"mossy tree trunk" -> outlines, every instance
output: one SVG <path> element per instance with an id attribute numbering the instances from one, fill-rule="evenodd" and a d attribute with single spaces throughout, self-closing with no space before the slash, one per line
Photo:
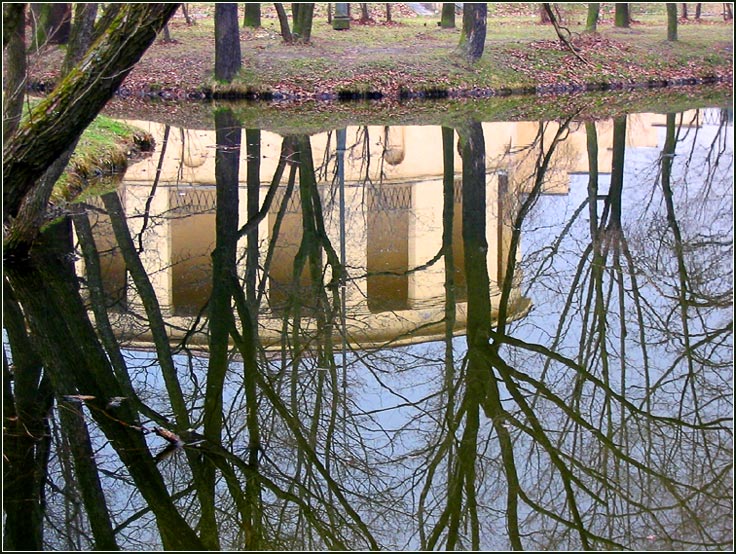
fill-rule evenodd
<path id="1" fill-rule="evenodd" d="M 44 217 L 54 186 L 65 170 L 77 144 L 77 139 L 71 141 L 67 148 L 47 169 L 44 174 L 37 182 L 32 193 L 26 197 L 16 219 L 8 230 L 9 236 L 32 236 L 36 234 L 44 222 Z M 91 45 L 97 13 L 97 3 L 81 3 L 74 6 L 74 21 L 61 71 L 62 78 L 66 76 L 79 61 Z"/>
<path id="2" fill-rule="evenodd" d="M 666 3 L 667 19 L 667 40 L 673 42 L 678 40 L 678 24 L 677 7 L 676 3 Z"/>
<path id="3" fill-rule="evenodd" d="M 465 3 L 463 10 L 463 26 L 459 46 L 461 52 L 467 61 L 473 63 L 479 60 L 483 54 L 485 42 L 487 26 L 487 3 Z"/>
<path id="4" fill-rule="evenodd" d="M 241 55 L 237 3 L 215 3 L 215 79 L 230 83 L 241 68 Z"/>
<path id="5" fill-rule="evenodd" d="M 440 28 L 456 28 L 455 15 L 455 3 L 443 3 L 442 6 Z"/>
<path id="6" fill-rule="evenodd" d="M 145 4 L 124 4 L 117 12 L 96 44 L 45 99 L 38 103 L 20 123 L 16 132 L 5 142 L 3 150 L 3 214 L 5 226 L 17 217 L 24 199 L 31 193 L 49 166 L 65 152 L 71 142 L 77 139 L 108 101 L 177 8 L 178 4 L 149 3 Z M 6 255 L 14 249 L 26 247 L 35 239 L 32 232 L 28 235 L 5 236 Z"/>
<path id="7" fill-rule="evenodd" d="M 315 3 L 292 3 L 293 30 L 292 39 L 298 42 L 306 43 L 310 42 L 314 10 Z"/>
<path id="8" fill-rule="evenodd" d="M 261 12 L 260 3 L 255 3 L 247 2 L 244 6 L 244 13 L 243 26 L 246 27 L 257 28 L 261 27 Z"/>
<path id="9" fill-rule="evenodd" d="M 588 3 L 586 25 L 586 32 L 594 33 L 597 32 L 597 25 L 599 17 L 600 9 L 600 3 Z"/>
<path id="10" fill-rule="evenodd" d="M 614 23 L 615 27 L 627 28 L 630 27 L 630 7 L 628 3 L 616 3 L 615 6 L 614 19 Z"/>

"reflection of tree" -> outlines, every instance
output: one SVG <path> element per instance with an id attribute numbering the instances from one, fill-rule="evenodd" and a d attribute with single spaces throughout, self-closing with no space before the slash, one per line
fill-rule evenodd
<path id="1" fill-rule="evenodd" d="M 133 410 L 124 402 L 111 406 L 109 399 L 116 397 L 124 398 L 125 394 L 114 374 L 108 359 L 97 338 L 75 285 L 76 279 L 68 265 L 47 245 L 40 246 L 24 263 L 6 267 L 6 273 L 14 294 L 23 309 L 33 335 L 37 338 L 35 346 L 59 398 L 82 394 L 87 409 L 119 457 L 156 518 L 163 543 L 168 548 L 201 548 L 201 544 L 195 533 L 186 523 L 175 507 L 145 442 L 141 427 Z"/>
<path id="2" fill-rule="evenodd" d="M 261 199 L 257 131 L 247 130 L 247 221 L 240 227 L 239 167 L 242 130 L 227 109 L 216 113 L 216 241 L 212 256 L 211 297 L 199 317 L 207 321 L 208 356 L 180 361 L 151 278 L 146 273 L 116 192 L 103 198 L 119 248 L 139 300 L 125 308 L 152 333 L 154 351 L 146 363 L 115 333 L 116 315 L 107 305 L 98 249 L 89 213 L 74 213 L 73 221 L 85 268 L 81 291 L 69 265 L 70 241 L 38 243 L 29 258 L 6 266 L 4 316 L 11 354 L 5 361 L 6 545 L 25 532 L 41 547 L 42 481 L 73 482 L 86 510 L 68 521 L 95 529 L 92 540 L 70 534 L 69 545 L 130 546 L 148 518 L 155 518 L 164 548 L 256 549 L 473 548 L 602 549 L 692 546 L 686 540 L 720 549 L 728 547 L 730 445 L 723 414 L 730 401 L 726 379 L 732 325 L 727 313 L 732 289 L 726 275 L 711 278 L 730 257 L 729 226 L 723 226 L 723 183 L 707 182 L 694 191 L 678 183 L 683 163 L 694 173 L 699 152 L 682 161 L 675 117 L 668 117 L 657 186 L 628 188 L 625 119 L 614 122 L 614 170 L 608 190 L 598 163 L 598 128 L 585 123 L 589 166 L 587 191 L 568 219 L 544 212 L 560 229 L 520 259 L 520 243 L 542 234 L 531 227 L 548 199 L 542 195 L 557 163 L 569 150 L 570 120 L 540 125 L 533 144 L 523 152 L 533 168 L 527 183 L 509 171 L 510 191 L 500 181 L 495 199 L 496 173 L 486 173 L 486 138 L 478 121 L 458 124 L 463 180 L 456 192 L 452 128 L 443 128 L 444 162 L 441 249 L 425 266 L 445 262 L 445 335 L 442 341 L 403 348 L 345 351 L 335 341 L 346 328 L 344 297 L 347 270 L 324 224 L 329 214 L 319 178 L 332 175 L 314 167 L 311 140 L 305 135 L 286 136 L 269 187 Z M 268 275 L 288 225 L 299 227 L 291 265 L 280 297 Z M 538 305 L 524 320 L 513 323 L 515 292 L 522 274 Z M 284 332 L 280 351 L 265 351 L 258 336 L 269 320 L 258 312 L 276 315 Z M 454 337 L 459 309 L 458 265 L 462 264 L 467 288 L 467 338 Z M 498 278 L 488 273 L 489 229 L 504 252 Z M 268 218 L 270 243 L 261 248 L 258 224 Z M 47 423 L 52 395 L 64 414 Z M 361 397 L 372 386 L 381 391 L 380 404 Z M 695 225 L 702 214 L 715 214 L 711 227 Z M 153 231 L 158 216 L 146 209 L 149 224 L 141 235 Z M 496 210 L 500 229 L 490 229 L 488 213 Z M 187 327 L 187 340 L 203 325 L 199 319 Z M 462 246 L 452 230 L 462 225 Z"/>
<path id="3" fill-rule="evenodd" d="M 537 391 L 533 405 L 538 413 L 556 407 L 550 414 L 559 411 L 561 433 L 549 442 L 559 455 L 549 454 L 553 464 L 575 489 L 581 518 L 574 526 L 579 529 L 581 544 L 590 539 L 601 545 L 611 544 L 604 538 L 625 532 L 627 545 L 648 534 L 641 529 L 656 529 L 657 540 L 672 541 L 674 536 L 666 536 L 667 520 L 673 514 L 664 507 L 670 501 L 679 506 L 704 542 L 713 541 L 695 507 L 707 498 L 716 505 L 721 504 L 717 455 L 710 454 L 723 446 L 708 446 L 720 433 L 720 422 L 698 397 L 705 392 L 691 383 L 704 377 L 701 349 L 712 351 L 711 343 L 721 343 L 730 326 L 708 331 L 694 344 L 691 337 L 699 336 L 688 326 L 697 321 L 702 332 L 703 310 L 694 318 L 683 308 L 677 332 L 685 350 L 664 373 L 657 378 L 656 333 L 651 316 L 662 309 L 650 286 L 641 282 L 642 255 L 632 252 L 623 222 L 625 118 L 614 122 L 613 170 L 608 194 L 600 195 L 597 168 L 597 138 L 594 124 L 587 124 L 590 171 L 588 206 L 590 242 L 578 262 L 550 347 L 502 336 L 501 341 L 514 347 L 515 355 L 526 368 L 540 363 L 541 379 L 509 368 L 510 375 Z M 700 450 L 714 470 L 712 483 L 701 485 L 681 473 L 673 473 L 670 460 L 664 464 L 656 447 L 664 436 L 678 437 L 667 449 L 681 457 Z M 674 260 L 678 260 L 679 290 L 680 306 L 686 305 L 686 271 L 683 257 L 678 252 L 679 239 L 674 216 L 675 208 L 668 190 L 669 168 L 674 152 L 673 121 L 670 117 L 663 156 L 663 200 L 674 242 Z M 662 393 L 683 378 L 686 386 L 667 393 L 681 400 L 662 414 Z M 576 377 L 566 393 L 563 366 Z M 548 488 L 555 482 L 550 473 L 544 480 Z M 661 321 L 670 328 L 668 342 L 674 338 L 672 324 Z M 544 445 L 543 438 L 536 432 L 532 438 Z M 561 513 L 558 508 L 548 511 L 546 517 Z M 576 355 L 565 354 L 562 348 L 576 350 Z M 574 221 L 565 226 L 565 234 L 570 233 Z M 520 356 L 523 350 L 540 355 Z M 511 381 L 506 382 L 509 392 L 514 395 Z M 576 344 L 571 333 L 580 332 Z M 687 370 L 679 377 L 683 361 Z M 631 360 L 642 360 L 639 367 Z M 603 210 L 597 210 L 602 198 Z M 564 234 L 556 242 L 567 240 Z"/>

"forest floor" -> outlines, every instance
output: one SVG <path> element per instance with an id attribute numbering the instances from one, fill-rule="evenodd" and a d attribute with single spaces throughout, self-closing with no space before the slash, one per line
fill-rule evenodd
<path id="1" fill-rule="evenodd" d="M 485 51 L 480 61 L 470 66 L 456 52 L 461 30 L 439 28 L 439 14 L 419 16 L 406 4 L 392 3 L 392 21 L 386 22 L 385 3 L 370 4 L 370 20 L 360 23 L 354 10 L 349 31 L 335 31 L 327 21 L 327 4 L 317 4 L 310 45 L 286 44 L 280 37 L 278 21 L 271 4 L 262 4 L 262 27 L 241 29 L 242 71 L 227 88 L 214 82 L 214 4 L 186 4 L 190 25 L 180 10 L 169 22 L 170 42 L 159 37 L 127 77 L 118 94 L 124 97 L 203 98 L 218 94 L 269 100 L 339 99 L 352 97 L 393 98 L 425 96 L 460 97 L 503 95 L 516 92 L 551 93 L 706 83 L 733 83 L 733 22 L 723 18 L 723 4 L 704 4 L 700 20 L 680 18 L 677 42 L 667 42 L 665 3 L 631 4 L 633 22 L 629 28 L 613 27 L 613 5 L 603 4 L 597 33 L 584 33 L 587 4 L 557 4 L 558 13 L 574 52 L 558 39 L 552 24 L 540 24 L 539 3 L 490 3 Z M 48 89 L 57 79 L 64 48 L 49 47 L 30 57 L 30 76 L 37 89 Z"/>

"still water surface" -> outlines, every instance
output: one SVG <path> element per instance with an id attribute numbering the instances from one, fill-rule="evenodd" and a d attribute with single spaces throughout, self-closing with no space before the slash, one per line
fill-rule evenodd
<path id="1" fill-rule="evenodd" d="M 147 121 L 133 122 L 155 136 L 157 151 L 130 166 L 113 193 L 87 199 L 74 216 L 69 252 L 42 259 L 50 294 L 42 307 L 23 306 L 50 350 L 64 345 L 54 383 L 63 383 L 57 409 L 81 414 L 94 449 L 95 471 L 105 495 L 104 512 L 120 548 L 305 549 L 539 549 L 730 549 L 732 545 L 732 462 L 733 124 L 730 110 L 710 108 L 669 114 L 641 113 L 604 121 L 465 122 L 457 126 L 358 126 L 310 135 L 280 135 L 265 129 L 243 129 L 226 109 L 217 113 L 212 129 L 178 128 Z M 73 451 L 60 442 L 51 447 L 46 538 L 48 548 L 90 548 L 96 539 L 72 465 Z M 13 285 L 32 287 L 34 266 L 9 276 Z M 54 414 L 51 431 L 60 440 L 70 428 Z M 72 308 L 82 301 L 94 327 L 75 321 L 88 317 Z M 73 270 L 79 285 L 48 285 L 49 279 L 67 283 Z M 18 360 L 11 332 L 4 350 Z"/>

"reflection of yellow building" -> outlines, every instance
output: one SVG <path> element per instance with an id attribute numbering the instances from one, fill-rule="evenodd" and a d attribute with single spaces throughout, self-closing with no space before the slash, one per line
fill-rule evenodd
<path id="1" fill-rule="evenodd" d="M 328 237 L 337 252 L 344 251 L 349 280 L 343 291 L 347 340 L 365 346 L 392 341 L 399 343 L 435 338 L 444 334 L 445 300 L 445 259 L 439 254 L 443 232 L 443 160 L 441 127 L 348 127 L 345 158 L 344 223 L 339 219 L 338 187 L 332 173 L 335 162 L 335 133 L 324 133 L 310 137 Z M 211 289 L 210 257 L 215 241 L 215 131 L 170 129 L 155 193 L 150 196 L 159 161 L 158 153 L 129 167 L 121 193 L 132 235 L 138 235 L 144 218 L 134 216 L 148 212 L 150 219 L 142 238 L 144 247 L 141 255 L 169 324 L 181 333 L 207 302 Z M 505 272 L 510 229 L 506 212 L 518 204 L 517 196 L 528 189 L 540 148 L 548 148 L 558 126 L 523 122 L 515 123 L 487 123 L 483 125 L 487 150 L 486 221 L 492 308 L 495 313 L 500 293 L 498 286 Z M 284 307 L 293 286 L 298 286 L 303 300 L 308 303 L 308 275 L 302 275 L 294 284 L 293 261 L 301 240 L 301 212 L 297 187 L 280 220 L 267 281 L 267 299 L 259 316 L 260 335 L 265 345 L 277 345 L 282 336 Z M 567 193 L 570 174 L 587 171 L 585 126 L 578 123 L 556 152 L 546 176 L 545 193 Z M 456 333 L 463 333 L 466 314 L 460 183 L 456 175 L 452 234 L 457 317 Z M 265 131 L 261 133 L 260 202 L 265 196 L 279 160 L 282 137 Z M 137 300 L 127 282 L 119 255 L 107 255 L 106 288 L 135 310 Z M 657 146 L 656 116 L 631 116 L 628 135 L 636 146 Z M 283 182 L 269 213 L 257 228 L 261 264 L 266 258 L 285 188 Z M 597 123 L 600 172 L 610 171 L 612 135 L 611 122 Z M 244 139 L 241 148 L 239 210 L 241 227 L 246 221 L 247 192 L 245 185 L 248 160 Z M 511 318 L 524 316 L 530 301 L 521 296 L 516 282 L 513 287 Z M 161 148 L 164 126 L 146 122 L 133 122 L 151 132 Z M 146 331 L 131 318 L 120 324 L 145 343 Z M 111 242 L 100 218 L 97 235 L 100 249 L 110 249 Z M 242 240 L 240 262 L 243 276 L 246 244 Z M 463 163 L 455 146 L 455 168 L 458 173 Z M 206 343 L 204 334 L 194 339 Z"/>

